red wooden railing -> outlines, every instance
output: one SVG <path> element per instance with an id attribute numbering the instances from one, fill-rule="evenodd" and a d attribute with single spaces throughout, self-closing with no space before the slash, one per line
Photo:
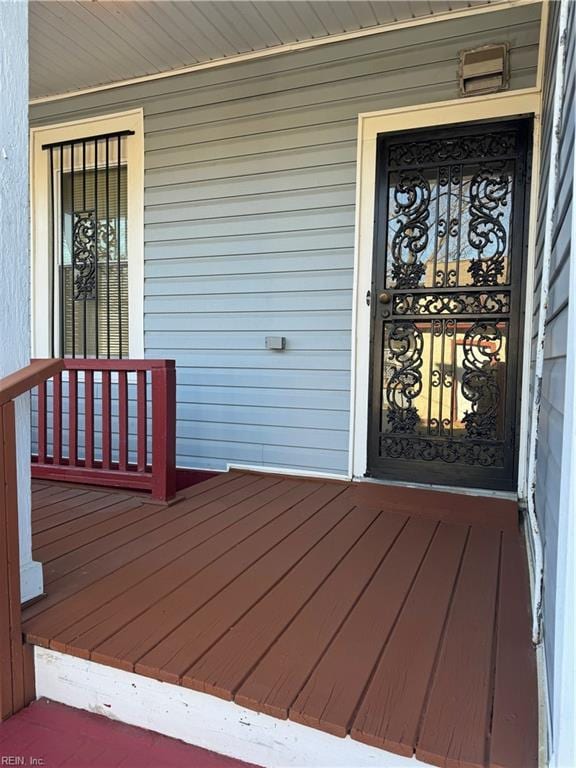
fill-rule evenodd
<path id="1" fill-rule="evenodd" d="M 171 360 L 112 360 L 64 359 L 62 372 L 57 373 L 50 382 L 45 381 L 38 386 L 37 405 L 37 425 L 33 432 L 33 440 L 38 448 L 32 459 L 32 477 L 136 489 L 149 490 L 154 498 L 166 500 L 174 496 L 176 479 L 175 460 L 175 406 L 176 390 L 175 363 Z"/>
<path id="2" fill-rule="evenodd" d="M 21 618 L 19 535 L 15 412 L 15 399 L 52 376 L 58 375 L 62 367 L 62 360 L 37 360 L 25 368 L 0 380 L 0 720 L 6 719 L 35 699 L 33 648 L 23 641 Z"/>

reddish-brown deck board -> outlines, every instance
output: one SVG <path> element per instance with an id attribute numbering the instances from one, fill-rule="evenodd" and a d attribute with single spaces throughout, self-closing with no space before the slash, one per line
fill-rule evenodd
<path id="1" fill-rule="evenodd" d="M 407 756 L 412 756 L 427 690 L 468 534 L 467 527 L 441 524 L 426 556 L 391 637 L 386 646 L 355 718 L 351 733 L 358 740 Z"/>
<path id="2" fill-rule="evenodd" d="M 178 518 L 171 512 L 144 505 L 138 508 L 142 515 L 137 521 L 120 530 L 77 547 L 69 552 L 61 551 L 44 566 L 44 583 L 50 585 L 49 598 L 58 596 L 63 599 L 62 580 L 68 574 L 81 568 L 86 570 L 94 560 L 101 560 L 97 574 L 101 577 L 107 573 L 106 568 L 109 562 L 126 562 L 133 551 L 148 551 L 141 545 L 149 543 L 151 549 L 155 543 L 151 537 L 144 538 L 147 534 L 166 525 L 175 523 Z M 61 547 L 66 544 L 66 538 L 57 544 Z M 114 553 L 119 549 L 120 560 Z M 60 584 L 53 584 L 59 580 Z M 68 579 L 66 585 L 71 583 Z M 126 554 L 127 560 L 123 559 Z"/>
<path id="3" fill-rule="evenodd" d="M 494 628 L 497 598 L 500 543 L 501 534 L 490 528 L 473 528 L 469 537 L 435 672 L 432 681 L 416 748 L 416 756 L 424 761 L 450 768 L 465 766 L 481 768 L 485 765 L 492 695 Z"/>
<path id="4" fill-rule="evenodd" d="M 102 495 L 101 492 L 88 491 L 85 489 L 76 488 L 74 491 L 68 490 L 57 493 L 43 499 L 42 506 L 37 507 L 35 501 L 35 512 L 33 521 L 33 525 L 37 530 L 41 530 L 41 524 L 51 517 L 60 513 L 64 510 L 75 509 L 82 509 L 82 504 L 90 501 L 94 498 L 95 494 Z"/>
<path id="5" fill-rule="evenodd" d="M 158 510 L 152 505 L 137 504 L 134 500 L 124 500 L 94 514 L 92 525 L 87 525 L 85 520 L 80 520 L 75 531 L 73 523 L 63 524 L 60 537 L 34 548 L 34 555 L 43 562 L 48 563 L 59 556 L 64 546 L 70 552 L 86 544 L 116 533 L 122 529 L 134 523 L 143 521 L 147 515 L 156 514 Z M 59 531 L 51 530 L 55 535 Z"/>
<path id="6" fill-rule="evenodd" d="M 410 519 L 351 613 L 338 634 L 290 709 L 289 714 L 290 719 L 320 728 L 336 735 L 343 736 L 349 731 L 354 715 L 373 669 L 393 627 L 439 523 L 420 519 Z"/>
<path id="7" fill-rule="evenodd" d="M 67 523 L 72 523 L 74 532 L 78 530 L 80 526 L 93 524 L 95 519 L 94 514 L 121 501 L 128 501 L 133 505 L 135 500 L 131 498 L 127 499 L 125 495 L 117 494 L 110 494 L 95 493 L 73 498 L 68 505 L 55 505 L 56 509 L 54 513 L 41 519 L 33 521 L 34 545 L 39 547 L 46 539 L 53 540 L 50 536 L 58 536 L 59 530 L 47 533 Z M 80 518 L 87 518 L 81 522 Z"/>
<path id="8" fill-rule="evenodd" d="M 269 524 L 265 531 L 259 531 L 252 537 L 229 552 L 195 578 L 170 594 L 161 606 L 156 606 L 144 614 L 135 622 L 97 649 L 92 655 L 92 659 L 117 663 L 118 656 L 122 662 L 128 661 L 131 666 L 141 664 L 146 675 L 158 665 L 159 674 L 174 678 L 170 665 L 179 663 L 179 653 L 191 647 L 192 637 L 196 636 L 202 625 L 203 616 L 202 609 L 210 610 L 226 588 L 235 586 L 255 561 L 266 562 L 272 548 L 277 559 L 275 567 L 280 569 L 284 566 L 280 555 L 288 549 L 288 557 L 294 557 L 293 537 L 301 536 L 301 530 L 310 530 L 307 526 L 311 517 L 310 536 L 314 536 L 315 520 L 314 515 L 320 506 L 326 503 L 326 496 L 320 489 L 304 500 L 293 506 L 290 515 L 284 515 Z M 337 491 L 330 489 L 326 495 L 330 499 Z M 290 544 L 283 542 L 275 549 L 276 542 L 284 538 Z M 183 672 L 192 662 L 184 663 Z"/>
<path id="9" fill-rule="evenodd" d="M 89 652 L 128 625 L 142 613 L 166 597 L 188 580 L 268 522 L 274 514 L 281 514 L 278 497 L 283 496 L 290 503 L 295 502 L 311 492 L 309 484 L 297 484 L 292 481 L 278 483 L 257 496 L 257 500 L 249 499 L 245 502 L 193 529 L 187 539 L 183 536 L 178 542 L 180 550 L 189 547 L 181 556 L 177 557 L 158 571 L 151 565 L 152 574 L 97 610 L 93 611 L 55 639 L 59 645 L 65 644 L 67 651 L 76 654 L 82 649 L 88 658 Z M 269 500 L 276 503 L 277 509 L 273 511 L 264 503 Z"/>
<path id="10" fill-rule="evenodd" d="M 187 673 L 183 681 L 186 686 L 193 677 L 197 686 L 202 680 L 204 690 L 232 697 L 245 679 L 247 674 L 262 659 L 250 677 L 234 697 L 237 703 L 281 717 L 287 717 L 289 707 L 338 629 L 355 603 L 408 518 L 401 515 L 379 515 L 294 618 L 287 608 L 293 600 L 292 579 L 285 579 L 270 593 Z"/>
<path id="11" fill-rule="evenodd" d="M 194 525 L 195 521 L 190 519 L 192 513 L 196 509 L 218 500 L 226 498 L 232 490 L 255 482 L 255 477 L 239 476 L 223 487 L 211 486 L 205 492 L 194 494 L 193 498 L 184 500 L 182 504 L 166 508 L 160 508 L 157 515 L 125 530 L 130 535 L 126 542 L 117 543 L 121 537 L 117 534 L 100 540 L 94 544 L 88 545 L 89 555 L 79 550 L 68 555 L 64 549 L 60 558 L 51 562 L 50 566 L 62 565 L 62 575 L 52 585 L 46 598 L 26 608 L 23 615 L 25 622 L 29 621 L 40 614 L 51 614 L 55 607 L 67 598 L 81 591 L 134 559 L 155 549 Z M 75 564 L 69 563 L 70 559 L 76 560 Z M 70 573 L 74 564 L 74 574 Z"/>
<path id="12" fill-rule="evenodd" d="M 450 523 L 470 525 L 483 525 L 513 532 L 518 530 L 518 507 L 516 502 L 510 499 L 489 498 L 467 494 L 404 487 L 397 485 L 384 485 L 365 482 L 356 484 L 354 490 L 358 504 L 375 505 L 388 511 L 406 512 Z"/>
<path id="13" fill-rule="evenodd" d="M 44 489 L 45 488 L 52 487 L 54 486 L 50 486 L 49 481 L 43 481 L 35 479 L 32 479 L 31 487 L 33 493 L 40 490 Z"/>
<path id="14" fill-rule="evenodd" d="M 33 480 L 32 492 L 35 503 L 38 503 L 38 509 L 45 499 L 53 495 L 58 494 L 62 492 L 62 486 L 57 484 L 50 485 L 48 481 L 44 482 L 40 485 L 37 485 L 39 481 Z"/>
<path id="15" fill-rule="evenodd" d="M 519 535 L 513 536 L 504 535 L 502 548 L 494 695 L 491 741 L 489 759 L 489 768 L 537 768 L 538 732 L 536 725 L 538 721 L 538 701 L 536 659 L 531 641 L 531 626 L 528 572 L 526 553 Z M 526 723 L 534 723 L 534 728 L 526 729 Z"/>
<path id="16" fill-rule="evenodd" d="M 226 507 L 228 502 L 214 502 L 203 505 L 196 499 L 183 501 L 180 505 L 169 508 L 175 515 L 183 508 L 196 507 L 194 515 L 185 515 L 176 521 L 179 525 L 177 534 L 167 525 L 160 531 L 154 531 L 154 555 L 148 552 L 133 559 L 83 590 L 80 594 L 73 595 L 52 609 L 49 617 L 38 620 L 32 619 L 26 623 L 25 630 L 35 641 L 44 644 L 48 637 L 36 634 L 36 627 L 40 625 L 44 630 L 49 629 L 51 639 L 83 617 L 108 602 L 111 594 L 125 591 L 131 586 L 145 579 L 153 568 L 151 557 L 158 563 L 167 564 L 176 556 L 184 533 L 191 528 L 195 528 L 208 519 L 222 512 Z M 265 487 L 273 481 L 265 480 L 261 482 Z"/>
<path id="17" fill-rule="evenodd" d="M 35 549 L 46 557 L 45 576 L 48 597 L 26 609 L 24 629 L 28 640 L 156 677 L 213 692 L 262 712 L 294 719 L 380 747 L 450 767 L 529 768 L 536 764 L 537 726 L 535 657 L 530 643 L 530 623 L 525 553 L 513 503 L 394 487 L 231 472 L 181 491 L 172 506 L 147 504 L 147 495 L 50 483 L 34 484 Z M 396 538 L 390 534 L 399 519 L 409 518 Z M 111 503 L 100 505 L 96 494 Z M 124 511 L 115 516 L 113 504 Z"/>
<path id="18" fill-rule="evenodd" d="M 69 551 L 77 548 L 76 541 L 80 541 L 79 535 L 93 528 L 110 519 L 120 518 L 123 512 L 142 508 L 143 502 L 138 506 L 135 499 L 124 499 L 118 502 L 117 497 L 110 497 L 109 503 L 103 500 L 94 503 L 95 507 L 81 518 L 75 517 L 65 520 L 64 518 L 60 524 L 46 530 L 34 533 L 34 552 L 44 563 L 53 558 L 50 553 L 54 551 L 58 557 L 64 548 Z M 158 508 L 148 504 L 147 508 L 158 512 Z M 90 540 L 94 540 L 93 536 Z"/>
<path id="19" fill-rule="evenodd" d="M 60 544 L 63 553 L 46 564 L 44 568 L 44 579 L 47 584 L 117 549 L 134 542 L 137 548 L 148 541 L 146 534 L 166 525 L 176 525 L 176 521 L 181 518 L 187 518 L 190 514 L 190 509 L 188 505 L 174 506 L 167 509 L 156 507 L 150 516 L 143 513 L 138 522 L 109 535 L 70 551 L 64 547 L 64 541 Z M 245 478 L 230 486 L 230 493 L 242 483 L 248 485 L 254 483 L 253 479 Z M 124 562 L 128 562 L 131 551 L 124 549 L 119 554 L 127 556 Z M 189 520 L 181 520 L 180 524 L 186 529 L 189 524 Z M 102 563 L 101 576 L 106 574 L 105 563 Z M 60 586 L 53 588 L 61 594 Z M 140 499 L 136 499 L 135 504 L 140 503 Z M 215 496 L 212 492 L 211 498 Z M 142 552 L 147 551 L 146 547 Z"/>
<path id="20" fill-rule="evenodd" d="M 235 579 L 223 583 L 221 590 L 217 592 L 210 586 L 211 600 L 203 605 L 197 605 L 198 610 L 160 644 L 141 658 L 135 668 L 143 674 L 155 676 L 160 675 L 163 680 L 177 682 L 196 660 L 206 651 L 228 630 L 280 579 L 290 572 L 315 545 L 328 539 L 338 553 L 344 542 L 339 524 L 351 509 L 348 502 L 339 500 L 334 504 L 328 504 L 281 540 L 265 550 L 263 545 L 256 557 L 252 556 L 240 565 Z M 337 527 L 338 531 L 335 536 L 331 535 Z"/>

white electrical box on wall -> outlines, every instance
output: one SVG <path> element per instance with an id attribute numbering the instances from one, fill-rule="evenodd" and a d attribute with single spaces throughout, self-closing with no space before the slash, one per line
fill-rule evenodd
<path id="1" fill-rule="evenodd" d="M 286 345 L 286 338 L 282 336 L 267 336 L 265 339 L 265 345 L 266 349 L 272 350 L 276 350 L 280 351 L 285 349 Z"/>

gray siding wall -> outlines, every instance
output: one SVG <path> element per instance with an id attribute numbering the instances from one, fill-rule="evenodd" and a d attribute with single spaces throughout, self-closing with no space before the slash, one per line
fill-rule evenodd
<path id="1" fill-rule="evenodd" d="M 532 5 L 464 19 L 457 19 L 145 83 L 34 106 L 30 114 L 34 125 L 49 124 L 141 106 L 145 115 L 145 346 L 147 357 L 174 357 L 178 365 L 178 463 L 183 466 L 221 468 L 232 462 L 344 473 L 348 462 L 357 113 L 458 98 L 457 63 L 459 50 L 506 40 L 511 43 L 511 88 L 518 89 L 535 85 L 540 7 Z M 286 352 L 265 351 L 264 339 L 267 334 L 287 336 Z"/>
<path id="2" fill-rule="evenodd" d="M 558 181 L 551 248 L 550 289 L 546 320 L 545 353 L 537 453 L 536 507 L 544 546 L 544 626 L 549 686 L 553 684 L 556 576 L 561 475 L 566 357 L 568 332 L 569 270 L 576 268 L 570 257 L 573 195 L 575 122 L 574 117 L 575 72 L 574 47 L 572 43 L 566 63 L 566 74 L 559 152 Z M 551 171 L 550 151 L 552 132 L 555 69 L 558 46 L 558 27 L 560 3 L 551 3 L 544 88 L 542 160 L 538 226 L 536 280 L 535 286 L 536 296 L 533 321 L 532 361 L 535 357 L 538 326 L 539 302 L 547 209 L 548 178 Z M 570 4 L 568 39 L 574 41 L 576 37 L 576 4 Z"/>

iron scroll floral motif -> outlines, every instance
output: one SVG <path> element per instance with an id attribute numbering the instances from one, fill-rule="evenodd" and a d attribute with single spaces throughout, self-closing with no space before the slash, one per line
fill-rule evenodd
<path id="1" fill-rule="evenodd" d="M 468 270 L 475 286 L 495 286 L 499 284 L 504 273 L 508 239 L 507 229 L 502 220 L 504 213 L 503 209 L 507 207 L 510 199 L 511 180 L 509 174 L 503 171 L 499 173 L 485 166 L 472 177 L 470 184 L 470 219 L 468 233 L 469 244 L 476 250 L 477 256 L 470 264 Z"/>
<path id="2" fill-rule="evenodd" d="M 454 386 L 454 371 L 453 366 L 442 364 L 440 368 L 434 368 L 430 374 L 430 388 L 438 390 L 451 391 Z M 452 318 L 444 319 L 445 318 L 432 320 L 431 329 L 432 337 L 446 340 L 453 339 L 457 330 L 457 325 L 456 320 Z M 428 432 L 432 435 L 450 435 L 452 427 L 452 423 L 450 418 L 443 417 L 441 409 L 437 417 L 430 416 Z"/>
<path id="3" fill-rule="evenodd" d="M 452 161 L 457 162 L 482 157 L 495 158 L 516 153 L 517 134 L 513 132 L 502 132 L 480 135 L 474 135 L 423 141 L 416 141 L 400 143 L 390 145 L 389 150 L 388 162 L 391 167 L 413 165 L 421 165 L 427 163 L 448 162 Z"/>
<path id="4" fill-rule="evenodd" d="M 428 419 L 428 435 L 419 434 L 420 417 L 414 403 L 422 392 L 423 336 L 418 324 L 407 319 L 393 322 L 386 343 L 388 358 L 393 369 L 387 378 L 385 388 L 387 404 L 387 430 L 380 434 L 380 454 L 392 459 L 404 459 L 430 462 L 457 463 L 488 467 L 504 466 L 504 447 L 498 436 L 498 422 L 502 394 L 498 379 L 500 356 L 505 341 L 500 321 L 487 318 L 472 322 L 463 336 L 463 353 L 461 385 L 461 394 L 470 405 L 462 418 L 464 432 L 458 439 L 451 436 L 451 420 Z M 449 365 L 446 369 L 432 371 L 429 387 L 451 391 L 454 385 L 453 371 Z M 433 320 L 431 331 L 434 336 L 450 338 L 456 333 L 458 320 L 451 318 Z"/>
<path id="5" fill-rule="evenodd" d="M 503 466 L 504 454 L 503 446 L 498 443 L 487 443 L 467 441 L 462 443 L 455 440 L 437 440 L 418 437 L 380 435 L 380 451 L 389 458 L 411 459 L 418 461 L 441 461 L 445 463 L 462 463 L 487 467 Z"/>
<path id="6" fill-rule="evenodd" d="M 429 236 L 429 208 L 431 193 L 429 182 L 418 171 L 410 174 L 403 174 L 394 188 L 395 213 L 397 226 L 392 239 L 391 249 L 392 257 L 392 276 L 396 288 L 405 289 L 416 288 L 425 272 L 425 266 L 419 259 L 420 254 L 427 248 Z"/>
<path id="7" fill-rule="evenodd" d="M 427 293 L 418 294 L 410 293 L 399 293 L 394 295 L 393 304 L 393 312 L 397 315 L 410 315 L 427 316 L 431 314 L 504 314 L 510 312 L 510 292 L 506 291 L 491 292 L 479 291 L 455 294 Z"/>
<path id="8" fill-rule="evenodd" d="M 108 260 L 117 260 L 117 241 L 116 230 L 113 220 L 99 220 L 96 227 L 95 210 L 86 210 L 74 213 L 72 240 L 74 276 L 74 301 L 88 301 L 96 299 L 97 287 L 97 258 L 102 258 L 104 254 Z"/>
<path id="9" fill-rule="evenodd" d="M 418 412 L 412 402 L 420 395 L 422 388 L 422 355 L 424 343 L 422 333 L 415 324 L 409 321 L 403 321 L 391 325 L 388 338 L 388 357 L 392 371 L 388 379 L 386 390 L 386 396 L 388 405 L 387 420 L 390 431 L 394 433 L 407 433 L 414 432 L 420 420 Z"/>
<path id="10" fill-rule="evenodd" d="M 435 264 L 434 287 L 438 288 L 447 287 L 456 287 L 458 283 L 458 269 L 454 267 L 454 263 L 450 264 L 447 251 L 445 253 L 446 259 L 441 258 L 440 251 L 449 249 L 451 243 L 455 242 L 459 234 L 461 214 L 455 215 L 456 211 L 454 206 L 462 189 L 462 165 L 455 165 L 448 167 L 439 166 L 438 171 L 438 184 L 436 192 L 437 200 L 436 252 Z M 443 206 L 440 201 L 445 201 Z"/>
<path id="11" fill-rule="evenodd" d="M 117 232 L 114 220 L 108 220 L 104 219 L 99 221 L 98 226 L 98 253 L 100 258 L 106 256 L 107 260 L 116 261 L 118 257 L 117 250 Z"/>
<path id="12" fill-rule="evenodd" d="M 94 210 L 74 212 L 72 240 L 74 275 L 73 281 L 74 287 L 74 301 L 96 300 L 96 223 Z"/>
<path id="13" fill-rule="evenodd" d="M 471 404 L 471 409 L 467 411 L 462 420 L 466 429 L 466 437 L 473 439 L 494 440 L 497 436 L 497 423 L 501 394 L 497 374 L 503 340 L 502 332 L 497 322 L 484 320 L 475 323 L 466 331 L 463 341 L 463 357 L 462 393 Z"/>

